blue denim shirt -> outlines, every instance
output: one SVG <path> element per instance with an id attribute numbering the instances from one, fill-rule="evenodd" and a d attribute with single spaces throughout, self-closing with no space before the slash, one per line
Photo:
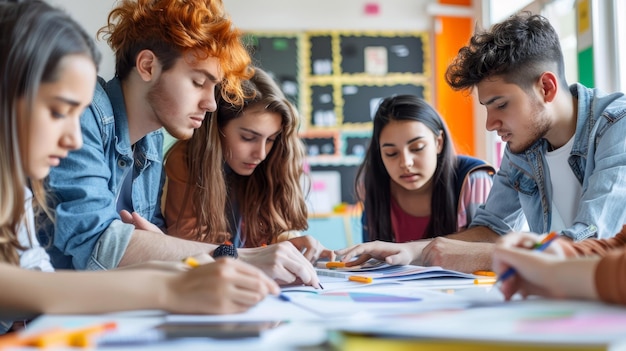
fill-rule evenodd
<path id="1" fill-rule="evenodd" d="M 69 268 L 95 270 L 115 268 L 123 256 L 135 226 L 121 222 L 116 207 L 116 201 L 125 176 L 134 169 L 136 176 L 132 182 L 132 200 L 135 211 L 159 227 L 164 227 L 160 205 L 161 191 L 164 175 L 162 162 L 163 152 L 163 135 L 161 130 L 150 133 L 135 143 L 135 160 L 130 142 L 125 104 L 120 82 L 116 77 L 107 83 L 100 78 L 91 104 L 81 117 L 81 126 L 84 144 L 82 148 L 73 152 L 56 167 L 52 167 L 48 181 L 51 198 L 50 206 L 55 216 L 55 222 L 40 218 L 39 239 L 44 243 L 52 237 L 53 243 L 48 250 L 55 268 Z"/>
<path id="2" fill-rule="evenodd" d="M 595 89 L 589 89 L 579 84 L 570 86 L 571 93 L 578 98 L 578 113 L 574 144 L 568 160 L 570 167 L 582 186 L 582 195 L 576 217 L 572 226 L 562 231 L 563 234 L 577 241 L 592 237 L 605 238 L 615 236 L 626 222 L 626 117 L 626 97 L 621 93 L 605 94 Z M 485 205 L 479 209 L 470 226 L 485 226 L 502 235 L 515 230 L 520 230 L 526 218 L 531 231 L 539 233 L 548 232 L 551 226 L 552 202 L 553 195 L 548 166 L 544 157 L 549 143 L 544 139 L 540 139 L 523 153 L 513 154 L 507 146 L 500 169 L 497 173 L 489 196 Z"/>

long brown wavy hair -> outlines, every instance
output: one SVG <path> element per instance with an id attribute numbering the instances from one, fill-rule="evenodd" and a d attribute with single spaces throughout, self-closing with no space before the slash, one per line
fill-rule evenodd
<path id="1" fill-rule="evenodd" d="M 224 77 L 221 83 L 222 98 L 236 104 L 241 104 L 243 100 L 241 81 L 249 78 L 253 74 L 249 68 L 250 56 L 241 41 L 241 31 L 235 28 L 232 22 L 225 12 L 221 0 L 122 0 L 108 15 L 108 24 L 98 31 L 98 35 L 106 39 L 116 55 L 116 76 L 122 80 L 126 78 L 135 65 L 137 54 L 143 50 L 151 50 L 157 56 L 165 71 L 173 67 L 176 61 L 186 53 L 194 53 L 198 59 L 217 58 Z"/>
<path id="2" fill-rule="evenodd" d="M 221 243 L 226 240 L 234 228 L 228 228 L 224 210 L 229 207 L 229 198 L 236 198 L 244 227 L 242 234 L 246 247 L 255 247 L 273 242 L 278 235 L 287 230 L 306 230 L 308 226 L 307 219 L 308 213 L 300 180 L 303 174 L 303 167 L 305 154 L 303 145 L 297 133 L 299 125 L 299 115 L 271 77 L 260 69 L 256 68 L 254 76 L 249 81 L 244 81 L 242 87 L 245 94 L 253 97 L 245 100 L 243 106 L 234 105 L 221 98 L 218 102 L 218 107 L 195 133 L 190 140 L 176 142 L 184 144 L 173 147 L 186 147 L 186 160 L 189 171 L 189 177 L 182 207 L 192 205 L 197 217 L 195 232 L 196 239 L 211 243 Z M 220 137 L 220 130 L 233 120 L 241 116 L 245 109 L 264 105 L 265 111 L 276 113 L 282 117 L 282 129 L 266 159 L 260 164 L 250 176 L 240 176 L 232 172 L 225 174 L 224 169 L 224 151 Z"/>

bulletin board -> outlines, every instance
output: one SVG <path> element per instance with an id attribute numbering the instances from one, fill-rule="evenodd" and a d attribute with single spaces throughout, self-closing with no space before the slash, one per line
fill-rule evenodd
<path id="1" fill-rule="evenodd" d="M 394 73 L 425 74 L 426 69 L 424 58 L 424 51 L 426 50 L 422 41 L 422 36 L 416 35 L 401 34 L 384 36 L 372 34 L 368 35 L 351 34 L 339 35 L 341 55 L 341 70 L 343 74 L 360 74 L 368 71 L 366 68 L 367 57 L 368 52 L 373 52 L 367 48 L 380 48 L 386 55 L 386 73 Z"/>
<path id="2" fill-rule="evenodd" d="M 299 54 L 299 43 L 300 39 L 298 34 L 281 33 L 269 34 L 256 33 L 254 34 L 247 34 L 244 38 L 244 42 L 248 48 L 254 65 L 261 68 L 270 74 L 279 84 L 288 99 L 297 106 L 299 102 L 300 82 L 301 84 L 299 62 L 298 58 Z"/>
<path id="3" fill-rule="evenodd" d="M 424 98 L 424 86 L 413 84 L 394 84 L 392 85 L 342 85 L 341 89 L 343 102 L 342 111 L 343 118 L 341 122 L 345 125 L 352 123 L 368 123 L 372 122 L 375 112 L 382 99 L 391 95 L 410 94 Z"/>
<path id="4" fill-rule="evenodd" d="M 271 73 L 298 108 L 302 120 L 300 134 L 306 146 L 308 164 L 313 172 L 339 172 L 342 202 L 352 203 L 356 201 L 353 192 L 356 172 L 369 145 L 373 114 L 382 98 L 400 94 L 411 94 L 419 96 L 430 102 L 431 88 L 431 73 L 429 45 L 429 36 L 428 32 L 401 31 L 306 31 L 289 33 L 250 33 L 248 38 L 254 63 Z M 288 95 L 284 88 L 293 88 L 295 79 L 297 89 L 291 89 Z"/>
<path id="5" fill-rule="evenodd" d="M 322 174 L 333 171 L 339 173 L 339 178 L 341 187 L 340 190 L 340 196 L 341 202 L 349 203 L 353 204 L 356 203 L 356 198 L 354 188 L 354 181 L 358 169 L 358 165 L 344 165 L 340 164 L 336 165 L 329 165 L 317 164 L 311 166 L 312 175 L 318 172 Z"/>

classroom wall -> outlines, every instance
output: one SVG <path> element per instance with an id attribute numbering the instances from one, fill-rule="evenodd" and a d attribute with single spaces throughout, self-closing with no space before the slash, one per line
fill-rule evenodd
<path id="1" fill-rule="evenodd" d="M 327 29 L 348 30 L 430 30 L 432 21 L 426 10 L 426 6 L 434 0 L 318 0 L 314 1 L 292 0 L 268 0 L 258 1 L 224 0 L 225 6 L 237 25 L 244 29 L 255 30 L 278 30 L 282 29 L 293 30 Z M 366 14 L 366 8 L 368 4 L 378 8 L 378 14 Z"/>
<path id="2" fill-rule="evenodd" d="M 484 155 L 484 149 L 480 149 L 481 153 L 477 153 L 475 134 L 466 132 L 474 129 L 474 97 L 464 92 L 455 91 L 449 87 L 445 80 L 445 75 L 448 65 L 456 56 L 460 47 L 466 45 L 473 31 L 474 18 L 469 17 L 435 16 L 436 26 L 434 32 L 434 40 L 436 44 L 433 51 L 434 63 L 434 105 L 447 122 L 451 134 L 455 143 L 455 149 L 459 154 L 472 155 Z M 472 0 L 439 0 L 439 4 L 468 7 L 472 6 Z"/>
<path id="3" fill-rule="evenodd" d="M 430 31 L 433 19 L 427 14 L 426 6 L 433 0 L 318 0 L 314 1 L 296 0 L 265 0 L 261 1 L 241 0 L 223 0 L 225 7 L 236 25 L 244 30 L 296 30 L 323 29 L 418 30 Z M 109 13 L 116 0 L 45 0 L 50 3 L 65 9 L 72 15 L 91 33 L 95 36 L 97 30 L 105 24 Z M 108 79 L 114 75 L 114 64 L 113 53 L 105 42 L 99 40 L 98 44 L 103 54 L 103 60 L 99 74 Z M 369 15 L 365 13 L 366 4 L 378 4 L 378 15 Z"/>
<path id="4" fill-rule="evenodd" d="M 319 0 L 314 1 L 296 0 L 267 0 L 259 1 L 223 0 L 225 7 L 236 25 L 243 30 L 255 31 L 336 30 L 375 30 L 422 31 L 434 33 L 438 24 L 432 10 L 431 5 L 446 1 L 428 0 Z M 95 36 L 98 29 L 106 23 L 108 14 L 117 0 L 86 1 L 82 0 L 45 0 L 50 3 L 65 9 L 72 15 L 91 33 Z M 490 158 L 483 145 L 476 146 L 476 140 L 482 141 L 482 124 L 471 133 L 467 132 L 474 119 L 469 112 L 468 119 L 455 113 L 457 121 L 450 121 L 453 137 L 459 141 L 460 151 L 485 158 Z M 99 72 L 102 77 L 109 80 L 114 74 L 114 54 L 105 42 L 99 39 L 98 46 L 104 55 Z M 442 104 L 448 104 L 450 100 L 437 101 L 437 96 L 433 96 L 431 101 L 439 110 Z M 435 91 L 442 81 L 431 77 Z M 431 40 L 431 51 L 434 52 L 434 40 Z M 472 3 L 466 0 L 462 4 Z M 451 117 L 444 113 L 446 119 Z"/>
<path id="5" fill-rule="evenodd" d="M 44 0 L 47 2 L 64 9 L 71 15 L 91 34 L 95 37 L 98 29 L 105 25 L 107 21 L 107 17 L 115 2 L 114 0 Z M 115 64 L 113 52 L 104 41 L 97 41 L 98 47 L 103 55 L 100 67 L 99 74 L 109 80 L 114 74 L 114 68 Z"/>

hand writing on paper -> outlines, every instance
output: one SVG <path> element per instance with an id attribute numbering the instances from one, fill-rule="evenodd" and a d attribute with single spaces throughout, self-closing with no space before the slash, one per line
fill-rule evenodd
<path id="1" fill-rule="evenodd" d="M 238 251 L 240 259 L 253 265 L 259 268 L 272 278 L 282 285 L 291 284 L 299 280 L 304 284 L 313 286 L 319 289 L 319 280 L 313 266 L 301 252 L 289 241 L 285 241 L 264 247 L 240 249 Z"/>
<path id="2" fill-rule="evenodd" d="M 597 295 L 593 279 L 599 258 L 595 257 L 572 259 L 564 259 L 560 241 L 568 239 L 558 238 L 543 252 L 529 250 L 542 238 L 538 235 L 530 233 L 510 233 L 500 239 L 496 245 L 493 258 L 493 270 L 500 275 L 512 267 L 516 270 L 516 274 L 501 282 L 500 289 L 507 300 L 511 299 L 514 294 L 518 293 L 524 297 L 531 295 L 537 295 L 554 298 L 583 298 L 596 299 Z"/>
<path id="3" fill-rule="evenodd" d="M 528 249 L 533 249 L 537 242 L 541 239 L 538 235 L 534 233 L 522 232 L 513 232 L 508 234 L 501 237 L 497 242 L 498 246 L 509 247 L 516 247 Z M 562 236 L 558 238 L 546 248 L 542 252 L 553 254 L 561 257 L 565 257 L 561 244 L 560 244 L 562 240 L 570 240 Z"/>
<path id="4" fill-rule="evenodd" d="M 351 247 L 335 251 L 336 254 L 341 257 L 342 262 L 346 262 L 346 266 L 353 266 L 362 264 L 371 258 L 377 259 L 393 265 L 404 265 L 412 263 L 421 250 L 419 246 L 425 244 L 417 242 L 403 244 L 380 241 L 374 241 L 355 245 Z M 359 257 L 355 260 L 352 259 L 357 256 Z"/>
<path id="5" fill-rule="evenodd" d="M 268 294 L 279 295 L 280 289 L 277 284 L 268 277 L 260 270 L 244 262 L 227 258 L 219 258 L 213 263 L 199 266 L 181 274 L 173 275 L 165 295 L 166 310 L 182 313 L 191 313 L 196 314 L 200 313 L 213 314 L 238 313 L 245 311 L 259 302 Z"/>
<path id="6" fill-rule="evenodd" d="M 316 262 L 319 258 L 326 258 L 331 261 L 335 259 L 335 255 L 333 251 L 326 248 L 316 239 L 309 235 L 301 236 L 289 239 L 288 241 L 295 246 L 298 251 L 302 252 L 305 257 L 308 261 L 312 263 Z"/>
<path id="7" fill-rule="evenodd" d="M 135 225 L 135 228 L 139 230 L 144 230 L 153 232 L 162 233 L 162 230 L 158 227 L 144 218 L 136 212 L 131 213 L 126 210 L 122 210 L 119 214 L 121 219 L 124 223 L 131 224 Z"/>

